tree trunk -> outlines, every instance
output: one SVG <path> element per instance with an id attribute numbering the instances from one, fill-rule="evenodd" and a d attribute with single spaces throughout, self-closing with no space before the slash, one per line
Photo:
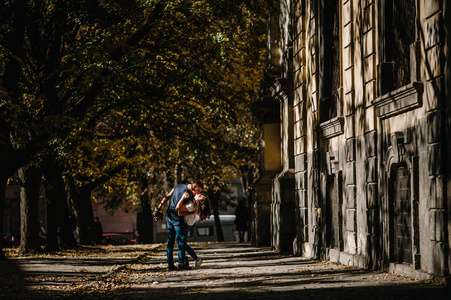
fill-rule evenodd
<path id="1" fill-rule="evenodd" d="M 21 235 L 19 251 L 21 254 L 41 252 L 43 250 L 40 246 L 39 233 L 40 229 L 38 208 L 42 175 L 41 169 L 31 166 L 29 167 L 21 167 L 18 172 L 21 183 L 20 198 Z"/>
<path id="2" fill-rule="evenodd" d="M 138 213 L 137 226 L 139 236 L 138 237 L 138 242 L 141 244 L 149 244 L 153 242 L 153 223 L 150 199 L 149 195 L 147 190 L 141 194 L 140 200 L 141 198 L 141 204 L 142 212 Z"/>
<path id="3" fill-rule="evenodd" d="M 95 230 L 94 217 L 91 199 L 91 190 L 84 189 L 80 191 L 75 193 L 71 193 L 71 198 L 74 205 L 75 215 L 78 231 L 79 245 L 93 245 L 96 239 Z"/>
<path id="4" fill-rule="evenodd" d="M 57 204 L 58 200 L 55 194 L 55 187 L 49 184 L 47 175 L 49 171 L 45 170 L 45 189 L 47 201 L 47 241 L 45 249 L 47 251 L 55 251 L 59 250 L 58 239 L 58 211 Z"/>
<path id="5" fill-rule="evenodd" d="M 21 150 L 15 151 L 11 145 L 1 144 L 0 147 L 0 233 L 4 234 L 3 233 L 4 229 L 4 222 L 5 196 L 8 179 L 22 166 L 26 164 L 31 156 L 32 153 L 35 153 L 34 150 L 24 151 Z M 3 250 L 3 236 L 1 236 L 0 241 L 0 260 L 5 259 L 5 256 Z M 2 128 L 3 123 L 0 126 Z M 9 136 L 9 132 L 7 135 Z"/>
<path id="6" fill-rule="evenodd" d="M 60 219 L 59 228 L 59 233 L 60 247 L 65 248 L 72 248 L 77 246 L 77 242 L 74 235 L 73 230 L 73 225 L 69 211 L 67 196 L 63 186 L 63 190 L 60 194 L 58 204 L 58 211 Z M 63 181 L 61 176 L 60 180 Z"/>
<path id="7" fill-rule="evenodd" d="M 116 174 L 125 168 L 125 163 L 112 169 L 104 175 L 83 186 L 76 186 L 74 178 L 68 176 L 67 179 L 71 198 L 74 208 L 79 237 L 79 244 L 84 245 L 90 245 L 95 243 L 97 239 L 97 235 L 91 199 L 91 192 L 106 182 L 112 175 Z"/>
<path id="8" fill-rule="evenodd" d="M 45 171 L 45 183 L 47 202 L 48 203 L 47 210 L 48 238 L 46 248 L 49 251 L 54 251 L 59 249 L 59 247 L 67 248 L 74 247 L 77 245 L 73 234 L 71 225 L 69 222 L 69 213 L 67 201 L 67 195 L 64 181 L 62 177 L 62 170 L 56 163 L 52 162 L 47 167 Z"/>
<path id="9" fill-rule="evenodd" d="M 218 242 L 222 242 L 224 241 L 224 237 L 220 220 L 219 215 L 219 210 L 216 208 L 213 209 L 214 214 L 216 230 L 217 232 Z"/>
<path id="10" fill-rule="evenodd" d="M 3 233 L 4 228 L 4 209 L 5 197 L 7 181 L 7 178 L 0 176 L 0 233 Z M 0 261 L 6 259 L 6 258 L 3 251 L 3 234 L 2 235 L 0 239 Z"/>
<path id="11" fill-rule="evenodd" d="M 216 229 L 218 240 L 218 242 L 222 242 L 224 241 L 224 237 L 220 220 L 219 215 L 219 193 L 211 193 L 210 202 L 211 202 L 214 216 Z"/>

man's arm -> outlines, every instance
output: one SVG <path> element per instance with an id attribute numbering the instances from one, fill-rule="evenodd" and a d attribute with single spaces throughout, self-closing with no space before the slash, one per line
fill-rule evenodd
<path id="1" fill-rule="evenodd" d="M 185 192 L 179 201 L 175 209 L 178 211 L 178 215 L 181 216 L 186 216 L 190 215 L 195 214 L 195 211 L 191 212 L 188 211 L 186 205 L 183 204 L 184 200 L 189 197 L 189 194 Z"/>
<path id="2" fill-rule="evenodd" d="M 169 193 L 164 197 L 160 203 L 157 208 L 158 211 L 162 209 L 160 208 L 171 198 L 174 191 L 174 189 L 172 189 L 170 193 Z"/>

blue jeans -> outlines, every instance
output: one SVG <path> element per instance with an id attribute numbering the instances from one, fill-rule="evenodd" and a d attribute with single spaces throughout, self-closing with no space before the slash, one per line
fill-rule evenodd
<path id="1" fill-rule="evenodd" d="M 175 241 L 177 241 L 178 249 L 178 266 L 182 266 L 184 264 L 184 260 L 187 242 L 188 226 L 183 220 L 178 221 L 169 219 L 171 218 L 166 218 L 167 220 L 168 237 L 167 246 L 167 260 L 168 266 L 172 266 L 174 264 L 173 255 L 173 250 Z"/>

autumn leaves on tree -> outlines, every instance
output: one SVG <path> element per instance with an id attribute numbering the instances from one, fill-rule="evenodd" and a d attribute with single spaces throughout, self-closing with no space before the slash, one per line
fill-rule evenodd
<path id="1" fill-rule="evenodd" d="M 8 180 L 26 178 L 28 183 L 41 184 L 46 188 L 47 201 L 55 217 L 49 224 L 49 248 L 58 248 L 58 240 L 68 247 L 71 243 L 67 228 L 68 211 L 74 209 L 81 244 L 91 243 L 93 225 L 92 204 L 94 191 L 109 201 L 106 205 L 113 209 L 126 201 L 139 201 L 142 190 L 142 178 L 153 178 L 148 184 L 160 181 L 170 184 L 185 177 L 195 176 L 204 180 L 211 190 L 220 190 L 220 181 L 236 171 L 236 167 L 252 161 L 258 146 L 257 126 L 250 113 L 251 104 L 258 99 L 258 80 L 262 73 L 264 41 L 264 1 L 124 1 L 64 1 L 54 0 L 38 1 L 17 0 L 1 2 L 0 7 L 0 161 L 0 210 L 3 211 L 5 190 Z M 24 252 L 41 250 L 32 231 L 37 220 L 29 212 L 21 211 L 21 235 L 27 238 L 20 249 Z M 19 180 L 23 185 L 22 204 L 35 201 L 35 190 L 27 188 L 24 180 Z M 69 206 L 57 203 L 67 199 L 69 194 Z M 153 196 L 164 191 L 153 190 Z M 4 223 L 0 219 L 0 232 Z"/>

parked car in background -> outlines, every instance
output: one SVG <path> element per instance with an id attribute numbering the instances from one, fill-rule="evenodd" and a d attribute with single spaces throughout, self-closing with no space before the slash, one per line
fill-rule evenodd
<path id="1" fill-rule="evenodd" d="M 15 236 L 9 233 L 5 234 L 4 233 L 3 240 L 3 245 L 6 247 L 14 247 L 19 246 L 20 243 L 19 242 L 15 237 Z"/>
<path id="2" fill-rule="evenodd" d="M 105 233 L 107 234 L 103 234 L 103 239 L 102 243 L 106 245 L 132 245 L 136 244 L 136 241 L 131 239 L 129 239 L 120 234 L 114 233 Z"/>
<path id="3" fill-rule="evenodd" d="M 193 231 L 189 233 L 188 237 L 188 241 L 197 242 L 218 241 L 218 239 L 214 216 L 211 216 L 210 218 L 202 222 L 198 222 L 198 216 L 196 219 L 197 221 L 194 226 Z M 235 222 L 235 215 L 220 215 L 219 217 L 222 229 L 225 242 L 237 241 L 238 235 L 235 229 L 234 220 Z"/>

